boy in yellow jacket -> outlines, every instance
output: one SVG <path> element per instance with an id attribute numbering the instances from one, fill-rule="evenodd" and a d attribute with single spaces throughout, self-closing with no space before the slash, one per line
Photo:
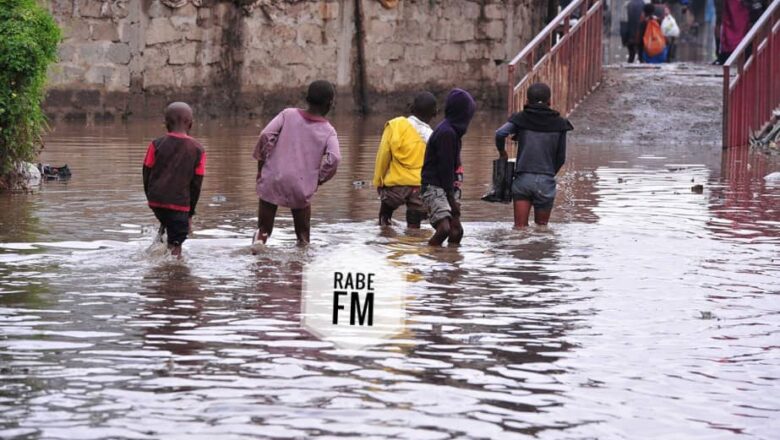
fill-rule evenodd
<path id="1" fill-rule="evenodd" d="M 373 182 L 378 191 L 381 202 L 379 214 L 379 225 L 384 226 L 390 225 L 393 212 L 402 205 L 407 205 L 406 218 L 408 228 L 419 228 L 426 211 L 420 197 L 421 171 L 425 155 L 426 144 L 432 132 L 429 122 L 437 113 L 436 99 L 430 92 L 422 92 L 414 98 L 409 117 L 397 117 L 387 122 L 383 134 L 377 154 Z"/>

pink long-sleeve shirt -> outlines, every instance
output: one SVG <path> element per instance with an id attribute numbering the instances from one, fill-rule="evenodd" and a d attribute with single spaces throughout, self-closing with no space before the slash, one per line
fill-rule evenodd
<path id="1" fill-rule="evenodd" d="M 341 158 L 338 139 L 334 127 L 323 117 L 312 115 L 300 109 L 288 108 L 279 113 L 262 131 L 253 153 L 253 158 L 258 161 L 263 160 L 264 164 L 257 177 L 256 188 L 259 199 L 281 206 L 297 209 L 308 207 L 319 184 L 326 182 L 334 176 Z"/>

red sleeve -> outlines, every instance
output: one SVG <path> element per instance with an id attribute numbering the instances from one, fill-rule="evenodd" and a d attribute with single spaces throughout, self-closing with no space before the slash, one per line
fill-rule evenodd
<path id="1" fill-rule="evenodd" d="M 152 142 L 151 141 L 147 149 L 147 150 L 143 164 L 146 167 L 151 168 L 154 166 L 155 162 L 155 150 L 154 143 Z"/>
<path id="2" fill-rule="evenodd" d="M 201 155 L 199 162 L 195 170 L 195 174 L 201 176 L 205 176 L 206 164 L 206 152 L 204 151 Z"/>

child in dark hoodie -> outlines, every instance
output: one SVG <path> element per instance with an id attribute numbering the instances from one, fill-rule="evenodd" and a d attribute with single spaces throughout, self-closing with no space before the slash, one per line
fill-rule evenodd
<path id="1" fill-rule="evenodd" d="M 476 109 L 475 101 L 469 93 L 460 89 L 453 89 L 447 97 L 445 107 L 445 118 L 436 128 L 428 141 L 421 176 L 421 198 L 428 213 L 429 219 L 436 231 L 429 241 L 431 246 L 439 246 L 448 238 L 450 245 L 459 243 L 463 235 L 463 229 L 460 220 L 460 206 L 455 197 L 456 172 L 461 164 L 460 156 L 463 138 Z"/>
<path id="2" fill-rule="evenodd" d="M 539 225 L 546 225 L 549 221 L 556 193 L 556 185 L 555 176 L 565 162 L 566 148 L 566 132 L 574 129 L 571 123 L 557 112 L 550 108 L 551 94 L 550 87 L 543 83 L 535 83 L 530 86 L 527 92 L 527 102 L 523 111 L 513 114 L 505 124 L 497 130 L 495 140 L 496 147 L 501 158 L 507 159 L 505 147 L 506 138 L 512 134 L 518 142 L 518 150 L 512 186 L 512 195 L 514 203 L 514 227 L 518 229 L 527 227 L 532 205 L 534 209 L 534 221 Z"/>

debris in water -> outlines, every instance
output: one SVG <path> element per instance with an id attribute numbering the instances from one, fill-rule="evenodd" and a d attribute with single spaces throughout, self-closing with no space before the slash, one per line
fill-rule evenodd
<path id="1" fill-rule="evenodd" d="M 703 164 L 666 164 L 665 166 L 667 170 L 671 172 L 684 170 L 688 169 L 699 168 L 705 168 L 707 167 Z"/>
<path id="2" fill-rule="evenodd" d="M 47 164 L 43 164 L 39 163 L 38 168 L 42 176 L 47 180 L 65 180 L 70 178 L 72 174 L 67 164 L 59 167 Z"/>
<path id="3" fill-rule="evenodd" d="M 764 177 L 764 180 L 774 182 L 780 182 L 780 172 L 774 172 L 769 174 Z"/>
<path id="4" fill-rule="evenodd" d="M 720 319 L 710 311 L 700 311 L 700 319 L 707 320 Z"/>
<path id="5" fill-rule="evenodd" d="M 701 184 L 696 184 L 691 187 L 691 191 L 694 193 L 698 194 L 702 194 L 703 192 L 703 185 Z"/>
<path id="6" fill-rule="evenodd" d="M 620 177 L 618 177 L 618 183 L 624 183 L 624 179 Z"/>
<path id="7" fill-rule="evenodd" d="M 214 202 L 219 203 L 227 201 L 227 197 L 223 195 L 214 195 L 211 200 Z"/>
<path id="8" fill-rule="evenodd" d="M 358 188 L 362 188 L 366 186 L 366 181 L 362 180 L 357 180 L 352 182 L 353 187 L 357 189 Z"/>

